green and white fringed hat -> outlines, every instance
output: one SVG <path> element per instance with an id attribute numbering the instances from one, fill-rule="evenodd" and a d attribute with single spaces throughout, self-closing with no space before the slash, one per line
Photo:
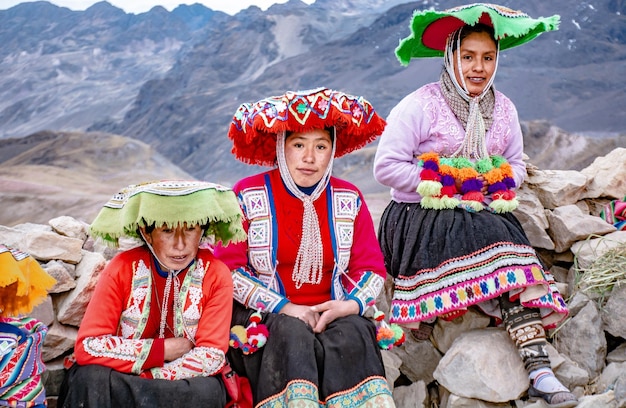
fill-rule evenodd
<path id="1" fill-rule="evenodd" d="M 494 27 L 495 37 L 499 42 L 499 49 L 503 50 L 523 44 L 532 40 L 542 33 L 557 30 L 560 20 L 560 16 L 532 18 L 523 12 L 494 4 L 484 3 L 475 3 L 456 7 L 441 11 L 432 10 L 416 11 L 412 17 L 411 28 L 411 35 L 401 40 L 395 51 L 398 60 L 404 65 L 408 65 L 412 58 L 443 57 L 448 36 L 464 25 L 472 26 L 481 23 Z"/>
<path id="2" fill-rule="evenodd" d="M 244 240 L 246 235 L 242 225 L 242 213 L 236 196 L 231 189 L 217 184 L 200 181 L 178 180 L 164 180 L 132 185 L 124 188 L 107 202 L 92 223 L 90 229 L 92 236 L 100 238 L 116 247 L 120 237 L 139 238 L 138 227 L 154 225 L 159 226 L 165 225 L 172 228 L 184 224 L 206 226 L 204 237 L 212 237 L 226 245 L 230 242 L 239 242 Z"/>

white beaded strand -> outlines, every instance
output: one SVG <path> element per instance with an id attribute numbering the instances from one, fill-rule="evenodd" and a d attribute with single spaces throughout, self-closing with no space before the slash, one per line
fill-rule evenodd
<path id="1" fill-rule="evenodd" d="M 286 133 L 282 132 L 277 135 L 276 151 L 279 170 L 287 188 L 292 194 L 303 202 L 304 209 L 302 227 L 301 241 L 292 273 L 292 278 L 298 290 L 304 283 L 319 284 L 322 278 L 323 256 L 323 251 L 318 217 L 313 203 L 321 194 L 328 184 L 332 170 L 336 146 L 336 134 L 332 138 L 332 151 L 331 158 L 324 174 L 313 192 L 309 195 L 302 192 L 295 183 L 288 169 L 284 152 L 285 146 Z"/>
<path id="2" fill-rule="evenodd" d="M 444 57 L 444 65 L 459 95 L 465 100 L 469 102 L 469 113 L 466 128 L 465 137 L 461 145 L 453 154 L 452 157 L 463 157 L 468 158 L 481 159 L 489 157 L 485 139 L 486 130 L 484 120 L 481 113 L 479 103 L 492 86 L 497 71 L 499 56 L 499 43 L 497 40 L 496 58 L 494 72 L 480 95 L 471 97 L 467 88 L 463 74 L 459 74 L 462 84 L 459 84 L 453 68 L 455 63 L 453 55 L 454 42 L 456 41 L 457 59 L 456 61 L 458 73 L 462 73 L 462 68 L 460 51 L 461 45 L 461 35 L 462 27 L 448 37 Z"/>

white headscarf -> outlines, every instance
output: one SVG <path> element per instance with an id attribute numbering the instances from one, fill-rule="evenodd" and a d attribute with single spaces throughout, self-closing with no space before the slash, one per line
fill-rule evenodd
<path id="1" fill-rule="evenodd" d="M 454 62 L 454 49 L 460 52 L 461 44 L 461 34 L 463 26 L 449 36 L 447 40 L 444 56 L 444 65 L 447 72 L 454 85 L 457 92 L 463 99 L 469 103 L 469 113 L 465 130 L 465 137 L 462 144 L 453 155 L 455 158 L 459 156 L 468 158 L 483 159 L 489 156 L 486 145 L 485 136 L 487 130 L 480 109 L 480 103 L 484 96 L 491 90 L 498 66 L 499 54 L 499 44 L 496 40 L 497 49 L 496 54 L 495 69 L 489 81 L 484 88 L 480 95 L 472 97 L 467 88 L 464 77 L 462 74 L 461 53 L 457 51 L 457 58 Z M 454 71 L 454 66 L 455 62 L 462 82 L 460 85 Z"/>

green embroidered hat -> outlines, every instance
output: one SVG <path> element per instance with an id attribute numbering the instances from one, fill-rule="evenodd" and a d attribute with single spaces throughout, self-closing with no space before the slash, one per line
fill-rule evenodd
<path id="1" fill-rule="evenodd" d="M 543 32 L 557 30 L 560 20 L 560 15 L 555 15 L 548 17 L 532 18 L 523 12 L 494 4 L 482 3 L 476 3 L 456 7 L 441 11 L 432 10 L 416 11 L 412 17 L 411 28 L 411 35 L 401 40 L 395 51 L 397 58 L 403 65 L 407 65 L 412 58 L 443 57 L 448 36 L 464 25 L 486 24 L 494 28 L 496 38 L 499 42 L 500 51 L 529 42 Z"/>
<path id="2" fill-rule="evenodd" d="M 124 188 L 106 203 L 90 226 L 91 235 L 102 239 L 106 242 L 116 246 L 121 236 L 138 238 L 138 227 L 153 225 L 160 226 L 165 225 L 172 228 L 182 224 L 206 226 L 204 237 L 212 236 L 225 245 L 231 242 L 238 242 L 244 240 L 246 235 L 242 225 L 242 213 L 236 196 L 231 189 L 217 184 L 200 181 L 176 180 L 164 180 L 133 185 Z"/>

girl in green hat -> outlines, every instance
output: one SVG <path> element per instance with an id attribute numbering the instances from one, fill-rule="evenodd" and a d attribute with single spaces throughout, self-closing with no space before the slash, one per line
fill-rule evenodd
<path id="1" fill-rule="evenodd" d="M 429 10 L 413 14 L 412 34 L 401 42 L 395 52 L 404 65 L 414 58 L 444 56 L 444 66 L 439 81 L 425 85 L 408 95 L 393 108 L 378 146 L 374 166 L 375 180 L 391 188 L 391 201 L 381 217 L 379 238 L 388 272 L 395 278 L 395 290 L 392 301 L 390 321 L 407 327 L 418 341 L 428 339 L 436 319 L 454 320 L 475 305 L 505 327 L 518 349 L 530 379 L 529 396 L 546 400 L 552 407 L 568 407 L 576 405 L 577 399 L 555 376 L 550 367 L 545 330 L 556 327 L 568 314 L 567 306 L 557 288 L 553 277 L 541 262 L 512 211 L 517 207 L 515 188 L 521 185 L 525 176 L 522 134 L 515 106 L 506 96 L 496 90 L 493 85 L 501 50 L 525 43 L 543 32 L 557 29 L 559 17 L 533 19 L 521 12 L 490 4 L 474 4 L 443 11 Z"/>

